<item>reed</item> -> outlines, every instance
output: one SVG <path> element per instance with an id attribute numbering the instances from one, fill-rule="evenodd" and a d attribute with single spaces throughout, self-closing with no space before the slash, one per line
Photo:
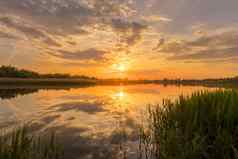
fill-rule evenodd
<path id="1" fill-rule="evenodd" d="M 24 127 L 18 128 L 13 131 L 9 133 L 2 131 L 0 137 L 0 159 L 60 159 L 64 156 L 63 155 L 62 147 L 57 143 L 56 138 L 54 134 L 43 136 L 34 136 L 29 134 L 28 129 L 24 125 Z"/>
<path id="2" fill-rule="evenodd" d="M 140 131 L 140 147 L 139 145 L 140 158 L 153 159 L 238 159 L 238 92 L 231 90 L 218 90 L 214 92 L 203 91 L 194 93 L 190 96 L 180 96 L 177 100 L 173 102 L 170 100 L 164 100 L 163 104 L 155 106 L 149 106 L 148 111 L 148 120 L 147 125 L 142 127 Z"/>

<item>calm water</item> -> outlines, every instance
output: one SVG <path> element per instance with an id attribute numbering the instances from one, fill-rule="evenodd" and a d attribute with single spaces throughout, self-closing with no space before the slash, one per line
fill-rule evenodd
<path id="1" fill-rule="evenodd" d="M 130 86 L 100 86 L 84 88 L 54 89 L 0 89 L 0 128 L 19 125 L 21 123 L 31 122 L 32 126 L 32 131 L 41 132 L 56 131 L 60 137 L 60 141 L 63 142 L 66 150 L 67 159 L 88 159 L 86 158 L 101 159 L 122 158 L 124 153 L 129 158 L 136 158 L 137 144 L 137 136 L 138 124 L 141 124 L 145 116 L 146 106 L 149 104 L 156 104 L 161 103 L 162 99 L 167 98 L 174 99 L 182 94 L 188 95 L 195 91 L 207 89 L 209 88 L 190 86 L 183 86 L 179 87 L 175 86 L 149 85 L 134 85 Z"/>

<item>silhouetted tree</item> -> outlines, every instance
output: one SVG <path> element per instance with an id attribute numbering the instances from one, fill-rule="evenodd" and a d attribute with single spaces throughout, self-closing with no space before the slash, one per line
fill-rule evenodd
<path id="1" fill-rule="evenodd" d="M 1 66 L 0 69 L 0 77 L 10 77 L 25 78 L 34 78 L 39 77 L 39 74 L 35 72 L 22 69 L 21 70 L 11 66 Z"/>
<path id="2" fill-rule="evenodd" d="M 36 72 L 22 69 L 17 69 L 16 67 L 10 66 L 1 66 L 0 69 L 0 77 L 11 78 L 59 78 L 64 79 L 68 78 L 79 79 L 83 79 L 96 80 L 96 78 L 94 77 L 90 77 L 82 75 L 77 75 L 73 76 L 69 74 L 62 74 L 58 73 L 50 74 L 40 74 Z"/>

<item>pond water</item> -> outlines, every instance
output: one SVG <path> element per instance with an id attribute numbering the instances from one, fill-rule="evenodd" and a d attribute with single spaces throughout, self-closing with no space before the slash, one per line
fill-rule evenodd
<path id="1" fill-rule="evenodd" d="M 149 104 L 153 105 L 161 103 L 163 99 L 176 99 L 180 94 L 188 95 L 195 91 L 205 90 L 212 90 L 209 88 L 194 86 L 168 86 L 149 84 L 147 85 L 110 86 L 101 86 L 78 88 L 44 89 L 28 88 L 22 88 L 0 89 L 0 128 L 5 128 L 15 126 L 24 123 L 31 123 L 33 132 L 46 132 L 53 131 L 57 133 L 59 141 L 63 143 L 65 150 L 66 159 L 101 159 L 136 158 L 138 143 L 138 128 L 146 116 L 146 109 Z"/>

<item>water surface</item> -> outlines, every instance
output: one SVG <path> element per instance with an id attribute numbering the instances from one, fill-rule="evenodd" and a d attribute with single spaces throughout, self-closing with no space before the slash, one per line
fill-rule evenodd
<path id="1" fill-rule="evenodd" d="M 138 126 L 144 121 L 147 105 L 153 105 L 161 103 L 163 99 L 167 98 L 171 99 L 175 99 L 180 95 L 190 95 L 193 91 L 208 90 L 212 89 L 196 86 L 168 86 L 148 84 L 148 85 L 111 86 L 99 86 L 83 88 L 42 89 L 30 88 L 22 88 L 0 89 L 0 127 L 3 128 L 17 125 L 28 122 L 32 124 L 32 131 L 37 132 L 43 132 L 55 131 L 58 135 L 66 150 L 67 159 L 84 159 L 91 158 L 96 159 L 123 158 L 125 155 L 129 158 L 136 158 L 138 131 Z"/>

